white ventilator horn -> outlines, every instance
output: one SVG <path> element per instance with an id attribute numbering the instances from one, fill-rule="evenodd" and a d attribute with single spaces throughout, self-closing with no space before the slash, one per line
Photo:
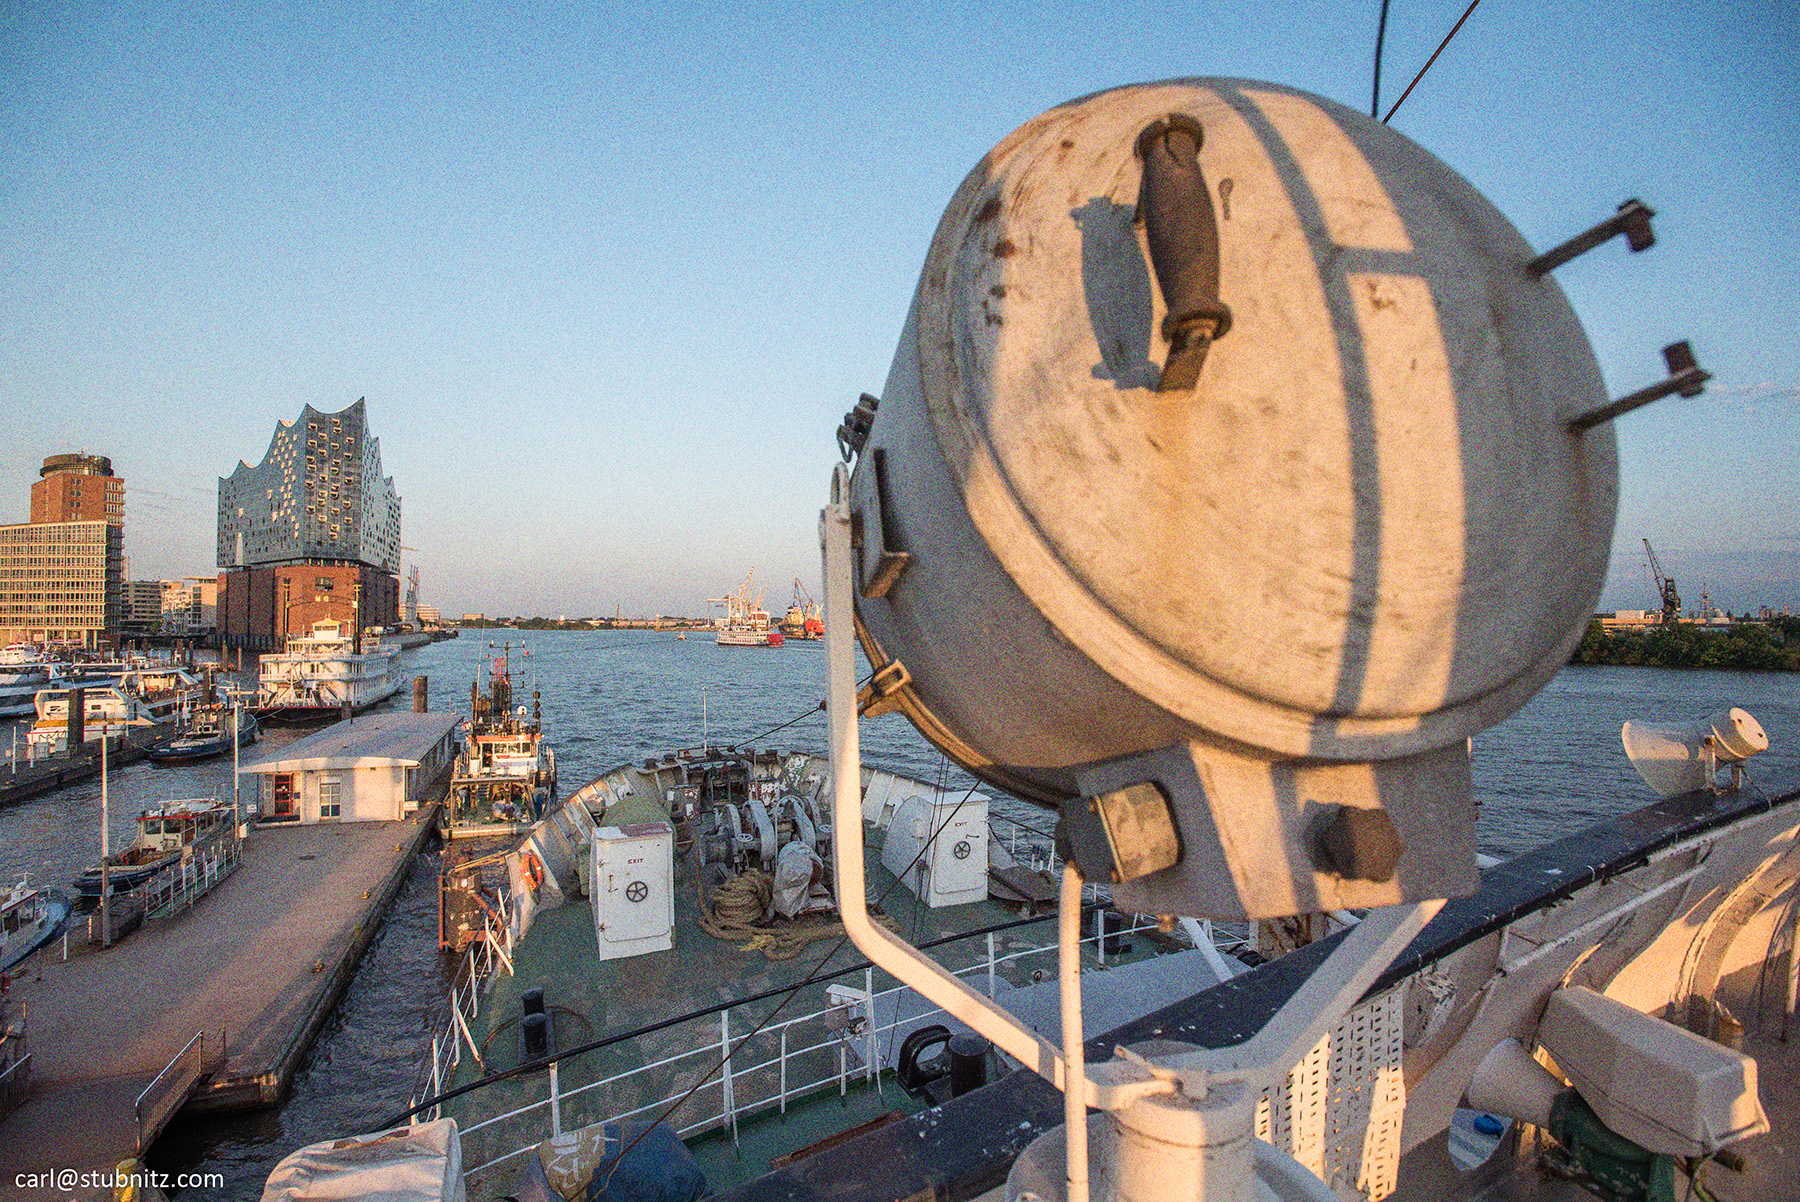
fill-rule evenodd
<path id="1" fill-rule="evenodd" d="M 1646 784 L 1663 799 L 1703 789 L 1720 792 L 1742 786 L 1742 762 L 1769 747 L 1768 737 L 1756 719 L 1742 708 L 1728 707 L 1696 723 L 1664 725 L 1630 721 L 1623 724 L 1621 738 L 1627 757 Z M 1731 785 L 1719 786 L 1715 775 L 1720 764 L 1731 765 Z"/>

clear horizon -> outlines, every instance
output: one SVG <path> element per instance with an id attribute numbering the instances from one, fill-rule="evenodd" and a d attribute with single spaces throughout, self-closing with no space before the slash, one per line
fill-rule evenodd
<path id="1" fill-rule="evenodd" d="M 818 598 L 817 517 L 836 455 L 832 432 L 861 392 L 880 392 L 933 227 L 964 173 L 1021 122 L 1066 99 L 1127 82 L 1203 74 L 1274 80 L 1368 111 L 1377 5 L 1201 6 L 1109 0 L 964 6 L 933 1 L 841 11 L 778 5 L 740 12 L 696 5 L 395 10 L 339 2 L 299 9 L 170 12 L 149 4 L 21 9 L 0 30 L 0 104 L 8 129 L 0 204 L 0 384 L 11 435 L 0 450 L 0 520 L 21 520 L 42 458 L 77 449 L 110 456 L 127 486 L 127 552 L 137 579 L 213 574 L 217 478 L 261 457 L 277 422 L 367 398 L 370 428 L 403 501 L 404 565 L 421 568 L 421 600 L 446 612 L 698 614 L 753 568 L 771 609 L 784 608 L 795 578 Z M 1622 496 L 1603 610 L 1656 606 L 1641 540 L 1648 536 L 1688 608 L 1799 608 L 1800 342 L 1795 116 L 1800 110 L 1800 31 L 1778 9 L 1618 10 L 1601 22 L 1566 5 L 1482 5 L 1394 118 L 1394 126 L 1469 178 L 1539 248 L 1563 241 L 1637 196 L 1656 210 L 1657 246 L 1639 256 L 1612 242 L 1557 272 L 1616 397 L 1662 378 L 1661 346 L 1685 337 L 1714 378 L 1701 398 L 1667 400 L 1617 420 Z M 1460 1 L 1392 7 L 1382 77 L 1390 105 L 1463 10 Z"/>

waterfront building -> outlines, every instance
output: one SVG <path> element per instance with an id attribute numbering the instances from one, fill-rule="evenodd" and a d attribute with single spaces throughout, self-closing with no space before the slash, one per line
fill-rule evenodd
<path id="1" fill-rule="evenodd" d="M 218 580 L 215 576 L 161 581 L 160 631 L 165 636 L 184 638 L 208 638 L 216 631 L 217 622 Z"/>
<path id="2" fill-rule="evenodd" d="M 127 580 L 122 582 L 120 598 L 119 627 L 121 635 L 131 637 L 145 636 L 157 633 L 161 626 L 163 582 L 159 580 Z"/>
<path id="3" fill-rule="evenodd" d="M 100 520 L 122 529 L 124 525 L 125 487 L 123 479 L 113 474 L 110 458 L 78 452 L 47 457 L 40 469 L 40 480 L 32 484 L 30 491 L 30 521 L 34 523 L 61 523 Z"/>
<path id="4" fill-rule="evenodd" d="M 417 618 L 421 627 L 440 625 L 442 620 L 440 607 L 426 604 L 418 604 L 417 609 Z"/>
<path id="5" fill-rule="evenodd" d="M 123 527 L 105 520 L 0 525 L 0 642 L 62 643 L 95 650 L 112 642 L 118 629 L 123 567 Z"/>
<path id="6" fill-rule="evenodd" d="M 455 714 L 373 713 L 333 725 L 307 738 L 266 751 L 242 764 L 242 770 L 259 778 L 257 812 L 259 823 L 317 823 L 398 820 L 441 796 L 460 745 L 461 718 Z"/>
<path id="7" fill-rule="evenodd" d="M 263 459 L 255 467 L 242 461 L 230 477 L 220 478 L 216 560 L 220 568 L 218 616 L 221 645 L 278 651 L 290 636 L 328 618 L 365 627 L 397 625 L 399 604 L 400 500 L 391 477 L 382 475 L 379 441 L 368 432 L 364 398 L 342 410 L 329 414 L 305 405 L 298 419 L 279 422 Z"/>
<path id="8" fill-rule="evenodd" d="M 124 481 L 113 473 L 109 457 L 70 452 L 46 458 L 30 491 L 30 522 L 0 527 L 0 642 L 62 643 L 97 649 L 116 640 L 122 604 L 123 569 Z"/>

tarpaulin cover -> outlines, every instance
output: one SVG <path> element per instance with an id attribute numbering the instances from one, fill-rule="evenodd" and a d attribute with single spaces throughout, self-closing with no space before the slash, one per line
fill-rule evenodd
<path id="1" fill-rule="evenodd" d="M 335 1202 L 354 1199 L 364 1202 L 466 1202 L 459 1135 L 455 1121 L 448 1118 L 385 1132 L 311 1144 L 285 1157 L 267 1178 L 262 1202 Z"/>

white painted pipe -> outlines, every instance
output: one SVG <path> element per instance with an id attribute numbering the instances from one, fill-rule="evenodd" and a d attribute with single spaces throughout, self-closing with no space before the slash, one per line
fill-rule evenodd
<path id="1" fill-rule="evenodd" d="M 1073 864 L 1065 863 L 1061 877 L 1058 918 L 1058 953 L 1062 1043 L 1070 1079 L 1085 1080 L 1079 947 L 1082 880 Z M 1064 1089 L 1066 1149 L 1066 1202 L 1088 1202 L 1088 1150 L 1086 1108 L 1081 1091 Z"/>
<path id="2" fill-rule="evenodd" d="M 826 614 L 827 714 L 830 737 L 836 872 L 840 915 L 853 942 L 873 963 L 892 974 L 1058 1088 L 1077 1091 L 1083 1105 L 1098 1105 L 1094 1084 L 1067 1074 L 1064 1058 L 1057 1049 L 999 1007 L 871 919 L 867 908 L 855 670 L 853 602 L 847 591 L 852 586 L 847 467 L 840 466 L 834 471 L 831 502 L 820 516 Z"/>

